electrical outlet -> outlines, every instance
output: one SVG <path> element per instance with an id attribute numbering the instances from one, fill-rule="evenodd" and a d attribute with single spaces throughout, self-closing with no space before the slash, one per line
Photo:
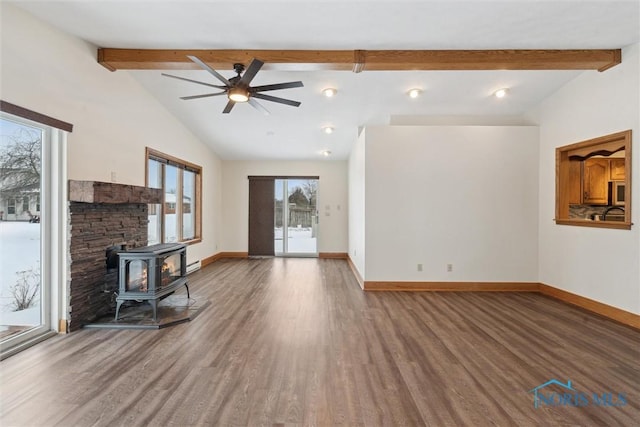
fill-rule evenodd
<path id="1" fill-rule="evenodd" d="M 423 272 L 423 264 L 419 263 L 418 265 L 417 263 L 417 271 L 421 272 L 422 270 Z"/>
<path id="2" fill-rule="evenodd" d="M 117 182 L 117 176 L 115 171 L 112 171 L 111 174 L 111 182 Z"/>
<path id="3" fill-rule="evenodd" d="M 453 264 L 447 264 L 447 272 L 452 272 L 453 270 Z"/>

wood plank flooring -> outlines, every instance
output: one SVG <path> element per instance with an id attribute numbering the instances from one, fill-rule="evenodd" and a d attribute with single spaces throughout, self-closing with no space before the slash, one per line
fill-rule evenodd
<path id="1" fill-rule="evenodd" d="M 212 425 L 255 426 L 263 425 L 426 426 L 636 425 L 640 417 L 640 332 L 538 294 L 530 293 L 440 293 L 362 292 L 344 259 L 253 259 L 221 260 L 190 276 L 191 290 L 211 300 L 211 305 L 193 321 L 162 330 L 83 330 L 51 339 L 0 363 L 0 425 L 5 426 L 189 426 Z M 613 402 L 623 392 L 626 406 L 544 406 L 534 409 L 531 389 L 551 379 L 571 380 L 573 388 L 588 395 L 613 392 Z"/>

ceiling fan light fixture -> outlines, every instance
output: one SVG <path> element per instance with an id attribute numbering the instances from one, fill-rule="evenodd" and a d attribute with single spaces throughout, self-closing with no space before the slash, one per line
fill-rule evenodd
<path id="1" fill-rule="evenodd" d="M 495 97 L 500 99 L 505 97 L 508 93 L 509 92 L 508 88 L 502 88 L 495 91 L 494 94 Z"/>
<path id="2" fill-rule="evenodd" d="M 242 88 L 235 87 L 228 90 L 228 98 L 233 101 L 242 103 L 243 102 L 247 102 L 249 99 L 249 94 L 247 90 Z"/>
<path id="3" fill-rule="evenodd" d="M 324 157 L 329 157 L 331 155 L 331 151 L 329 150 L 325 150 L 321 152 Z"/>
<path id="4" fill-rule="evenodd" d="M 411 98 L 416 98 L 420 96 L 422 92 L 422 90 L 418 88 L 414 88 L 408 91 L 408 96 Z"/>
<path id="5" fill-rule="evenodd" d="M 334 131 L 334 127 L 330 126 L 326 126 L 321 129 L 327 134 L 332 134 Z"/>
<path id="6" fill-rule="evenodd" d="M 337 94 L 337 90 L 334 88 L 325 88 L 322 92 L 322 93 L 324 96 L 329 98 L 334 96 Z"/>

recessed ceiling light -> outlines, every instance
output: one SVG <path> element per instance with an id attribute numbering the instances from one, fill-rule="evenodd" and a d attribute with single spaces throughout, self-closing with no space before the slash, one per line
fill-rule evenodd
<path id="1" fill-rule="evenodd" d="M 323 130 L 326 134 L 330 134 L 333 133 L 334 129 L 334 128 L 330 126 L 326 126 L 322 128 Z"/>
<path id="2" fill-rule="evenodd" d="M 336 95 L 337 94 L 337 90 L 334 88 L 325 88 L 322 92 L 325 97 L 332 97 Z"/>
<path id="3" fill-rule="evenodd" d="M 422 90 L 417 88 L 414 88 L 408 91 L 408 96 L 411 98 L 417 98 L 422 92 Z"/>
<path id="4" fill-rule="evenodd" d="M 508 91 L 508 89 L 507 88 L 503 88 L 501 89 L 500 89 L 493 93 L 496 98 L 503 98 L 507 95 Z"/>
<path id="5" fill-rule="evenodd" d="M 327 150 L 323 150 L 325 151 L 322 151 L 322 155 L 326 157 L 330 156 L 331 155 L 331 151 Z"/>

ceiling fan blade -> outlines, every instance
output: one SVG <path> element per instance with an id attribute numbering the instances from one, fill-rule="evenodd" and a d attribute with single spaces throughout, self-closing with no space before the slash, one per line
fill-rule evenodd
<path id="1" fill-rule="evenodd" d="M 240 80 L 241 83 L 248 86 L 258 72 L 264 64 L 263 62 L 259 60 L 254 58 L 251 62 L 249 66 L 243 74 Z"/>
<path id="2" fill-rule="evenodd" d="M 231 83 L 223 76 L 216 71 L 211 67 L 198 58 L 194 56 L 186 56 L 191 60 L 210 73 L 227 86 L 230 87 Z"/>
<path id="3" fill-rule="evenodd" d="M 224 114 L 230 113 L 235 104 L 235 102 L 231 100 L 229 100 L 223 111 Z"/>
<path id="4" fill-rule="evenodd" d="M 256 109 L 262 112 L 266 115 L 270 115 L 270 113 L 267 109 L 254 99 L 253 98 L 249 98 L 248 103 Z"/>
<path id="5" fill-rule="evenodd" d="M 292 88 L 303 87 L 303 83 L 300 81 L 292 82 L 257 86 L 250 88 L 251 92 L 259 92 L 275 90 Z"/>
<path id="6" fill-rule="evenodd" d="M 180 99 L 185 100 L 197 99 L 201 98 L 217 96 L 222 95 L 226 95 L 227 92 L 218 92 L 220 93 L 207 94 L 190 96 L 180 97 Z"/>
<path id="7" fill-rule="evenodd" d="M 203 85 L 220 89 L 226 89 L 227 87 L 225 86 L 215 85 L 190 79 L 182 77 L 162 73 L 163 76 L 169 77 L 194 83 Z"/>
<path id="8" fill-rule="evenodd" d="M 260 93 L 253 93 L 252 97 L 266 100 L 292 106 L 297 107 L 302 104 L 300 102 L 286 99 L 272 96 Z"/>

